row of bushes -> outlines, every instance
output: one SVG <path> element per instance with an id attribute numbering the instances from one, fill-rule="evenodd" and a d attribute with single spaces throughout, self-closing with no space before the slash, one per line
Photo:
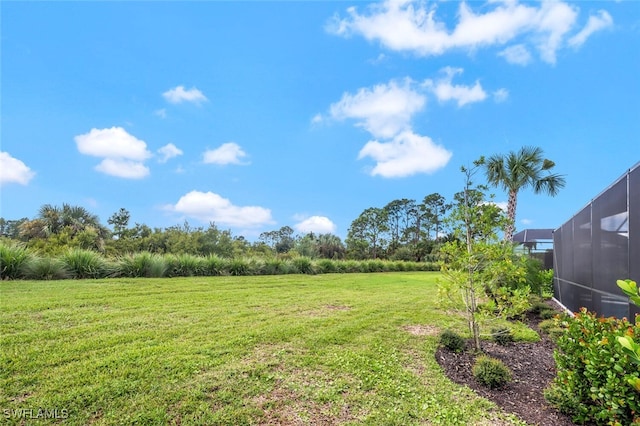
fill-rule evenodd
<path id="1" fill-rule="evenodd" d="M 93 251 L 78 249 L 70 249 L 56 257 L 38 255 L 22 246 L 0 244 L 0 279 L 31 279 L 36 280 L 101 278 L 114 277 L 157 277 L 243 275 L 313 274 L 328 273 L 356 273 L 406 271 L 435 271 L 440 269 L 436 263 L 372 260 L 339 260 L 321 259 L 315 260 L 305 257 L 299 257 L 284 259 L 247 257 L 228 259 L 212 255 L 205 257 L 186 254 L 178 255 L 163 255 L 143 252 L 121 256 L 113 259 L 106 258 Z"/>

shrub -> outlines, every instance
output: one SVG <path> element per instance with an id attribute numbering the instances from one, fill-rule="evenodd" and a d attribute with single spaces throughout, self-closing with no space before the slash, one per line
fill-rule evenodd
<path id="1" fill-rule="evenodd" d="M 548 334 L 551 339 L 555 341 L 564 333 L 564 329 L 558 326 L 555 319 L 545 319 L 538 324 L 541 330 Z"/>
<path id="2" fill-rule="evenodd" d="M 557 314 L 557 312 L 551 308 L 544 310 L 542 310 L 539 314 L 540 318 L 544 320 L 546 320 L 554 318 Z"/>
<path id="3" fill-rule="evenodd" d="M 279 258 L 270 258 L 265 260 L 264 264 L 262 268 L 261 274 L 268 275 L 273 275 L 286 274 L 288 269 L 285 261 Z"/>
<path id="4" fill-rule="evenodd" d="M 315 274 L 315 269 L 314 271 L 312 260 L 307 257 L 297 257 L 292 260 L 292 266 L 297 273 L 306 274 Z"/>
<path id="5" fill-rule="evenodd" d="M 640 376 L 638 368 L 617 342 L 617 337 L 626 336 L 636 339 L 640 337 L 640 324 L 632 325 L 625 319 L 601 318 L 583 308 L 574 318 L 566 317 L 559 317 L 554 321 L 565 330 L 556 342 L 557 348 L 554 354 L 557 374 L 551 385 L 545 392 L 545 398 L 561 411 L 569 415 L 578 423 L 593 422 L 597 424 L 628 425 L 640 423 L 640 389 L 635 389 L 632 385 Z"/>
<path id="6" fill-rule="evenodd" d="M 362 268 L 362 263 L 358 261 L 354 260 L 347 260 L 342 263 L 342 264 L 344 268 L 344 272 L 350 273 L 354 273 L 365 272 Z"/>
<path id="7" fill-rule="evenodd" d="M 98 278 L 105 278 L 113 273 L 113 269 L 101 255 L 93 251 L 80 249 L 69 249 L 61 256 L 61 260 L 65 265 L 72 277 L 77 279 Z"/>
<path id="8" fill-rule="evenodd" d="M 214 254 L 212 254 L 203 259 L 204 275 L 209 276 L 218 276 L 223 274 L 225 269 L 225 260 Z"/>
<path id="9" fill-rule="evenodd" d="M 499 388 L 508 383 L 512 378 L 512 374 L 509 368 L 501 361 L 497 359 L 482 355 L 477 358 L 472 370 L 474 376 L 479 383 L 492 389 Z"/>
<path id="10" fill-rule="evenodd" d="M 205 275 L 206 267 L 206 263 L 205 258 L 189 254 L 179 254 L 181 255 L 174 256 L 170 263 L 169 276 L 173 277 L 178 276 L 184 277 L 191 276 L 200 276 Z"/>
<path id="11" fill-rule="evenodd" d="M 170 266 L 171 259 L 168 260 L 160 254 L 152 254 L 148 252 L 138 252 L 140 253 L 130 254 L 120 258 L 117 265 L 117 275 L 127 277 L 154 277 L 158 278 L 166 276 Z"/>
<path id="12" fill-rule="evenodd" d="M 498 344 L 502 346 L 506 346 L 514 341 L 514 337 L 512 332 L 509 328 L 505 327 L 500 327 L 492 329 L 491 334 L 494 341 Z"/>
<path id="13" fill-rule="evenodd" d="M 449 350 L 453 352 L 458 353 L 462 352 L 465 348 L 466 344 L 465 339 L 455 332 L 450 330 L 444 330 L 440 335 L 440 344 Z"/>
<path id="14" fill-rule="evenodd" d="M 66 265 L 62 260 L 56 258 L 46 257 L 32 257 L 24 266 L 24 277 L 28 279 L 41 280 L 56 280 L 69 278 L 71 274 Z"/>
<path id="15" fill-rule="evenodd" d="M 384 272 L 388 269 L 387 268 L 385 264 L 386 263 L 381 260 L 378 259 L 366 261 L 365 262 L 363 270 L 369 272 Z"/>
<path id="16" fill-rule="evenodd" d="M 249 264 L 247 260 L 243 258 L 234 258 L 227 264 L 228 270 L 230 275 L 237 276 L 244 276 L 249 275 Z"/>
<path id="17" fill-rule="evenodd" d="M 334 273 L 338 271 L 337 264 L 336 266 L 336 261 L 329 259 L 319 259 L 316 263 L 316 269 L 317 269 L 319 273 Z"/>
<path id="18" fill-rule="evenodd" d="M 23 244 L 9 243 L 7 244 L 3 242 L 0 245 L 0 279 L 15 279 L 22 278 L 23 274 L 23 268 L 32 256 Z"/>

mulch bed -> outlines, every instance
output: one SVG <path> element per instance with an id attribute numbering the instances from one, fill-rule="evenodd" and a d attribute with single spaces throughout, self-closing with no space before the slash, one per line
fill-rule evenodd
<path id="1" fill-rule="evenodd" d="M 512 343 L 506 346 L 501 346 L 493 342 L 482 341 L 483 353 L 501 360 L 512 370 L 514 380 L 500 389 L 490 389 L 478 383 L 473 376 L 472 369 L 475 359 L 470 341 L 464 353 L 457 354 L 441 347 L 436 351 L 436 359 L 450 379 L 459 384 L 468 386 L 480 395 L 494 402 L 506 412 L 513 413 L 529 424 L 543 426 L 571 426 L 575 425 L 570 418 L 548 404 L 544 398 L 543 391 L 548 386 L 555 376 L 555 363 L 553 356 L 555 345 L 544 332 L 540 332 L 538 325 L 540 319 L 532 315 L 528 318 L 529 326 L 541 334 L 541 341 L 534 343 Z"/>

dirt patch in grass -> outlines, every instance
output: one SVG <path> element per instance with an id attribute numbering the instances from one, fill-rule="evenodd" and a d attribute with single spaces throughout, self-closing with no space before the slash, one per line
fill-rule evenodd
<path id="1" fill-rule="evenodd" d="M 433 336 L 437 335 L 440 331 L 437 327 L 430 325 L 411 325 L 403 327 L 404 330 L 413 335 L 418 336 Z"/>
<path id="2" fill-rule="evenodd" d="M 287 388 L 283 382 L 280 382 L 271 392 L 266 395 L 262 395 L 254 399 L 254 403 L 262 410 L 263 416 L 259 423 L 261 425 L 301 426 L 311 424 L 320 426 L 341 424 L 355 420 L 348 405 L 343 405 L 337 414 L 332 404 L 328 403 L 321 404 L 311 401 L 303 399 L 294 391 Z"/>
<path id="3" fill-rule="evenodd" d="M 350 306 L 338 305 L 334 305 L 330 304 L 325 306 L 326 309 L 332 311 L 346 311 L 351 310 L 351 307 Z"/>
<path id="4" fill-rule="evenodd" d="M 494 402 L 505 411 L 516 415 L 529 424 L 541 426 L 570 426 L 575 425 L 569 417 L 561 413 L 545 401 L 543 394 L 544 390 L 556 376 L 555 363 L 553 356 L 555 345 L 551 339 L 545 333 L 540 331 L 538 325 L 541 320 L 538 316 L 531 315 L 527 320 L 529 326 L 540 333 L 541 341 L 533 343 L 513 343 L 503 347 L 494 342 L 482 341 L 482 349 L 485 354 L 500 359 L 513 371 L 513 381 L 502 388 L 492 390 L 479 384 L 472 375 L 472 367 L 476 359 L 469 341 L 467 347 L 463 353 L 457 354 L 441 347 L 435 352 L 436 359 L 450 379 L 459 384 L 468 386 L 480 395 Z"/>

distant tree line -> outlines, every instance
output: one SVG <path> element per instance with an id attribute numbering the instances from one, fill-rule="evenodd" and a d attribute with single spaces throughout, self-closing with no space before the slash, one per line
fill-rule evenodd
<path id="1" fill-rule="evenodd" d="M 450 206 L 440 194 L 430 194 L 421 203 L 406 199 L 392 201 L 382 208 L 368 208 L 352 222 L 345 245 L 339 236 L 329 233 L 321 234 L 312 232 L 299 235 L 289 226 L 262 232 L 256 242 L 250 242 L 242 236 L 234 236 L 230 230 L 222 230 L 213 221 L 206 227 L 193 227 L 186 220 L 183 224 L 162 228 L 152 228 L 145 224 L 136 223 L 130 224 L 130 212 L 122 207 L 107 219 L 108 227 L 102 224 L 97 216 L 83 207 L 65 204 L 61 206 L 43 205 L 34 219 L 24 218 L 14 220 L 0 219 L 0 237 L 22 242 L 29 248 L 45 254 L 58 254 L 70 247 L 94 251 L 113 256 L 126 253 L 147 252 L 161 254 L 172 254 L 215 255 L 228 258 L 243 256 L 285 256 L 297 255 L 315 259 L 386 259 L 419 261 L 432 252 L 436 242 L 443 239 L 445 230 L 444 217 Z"/>

